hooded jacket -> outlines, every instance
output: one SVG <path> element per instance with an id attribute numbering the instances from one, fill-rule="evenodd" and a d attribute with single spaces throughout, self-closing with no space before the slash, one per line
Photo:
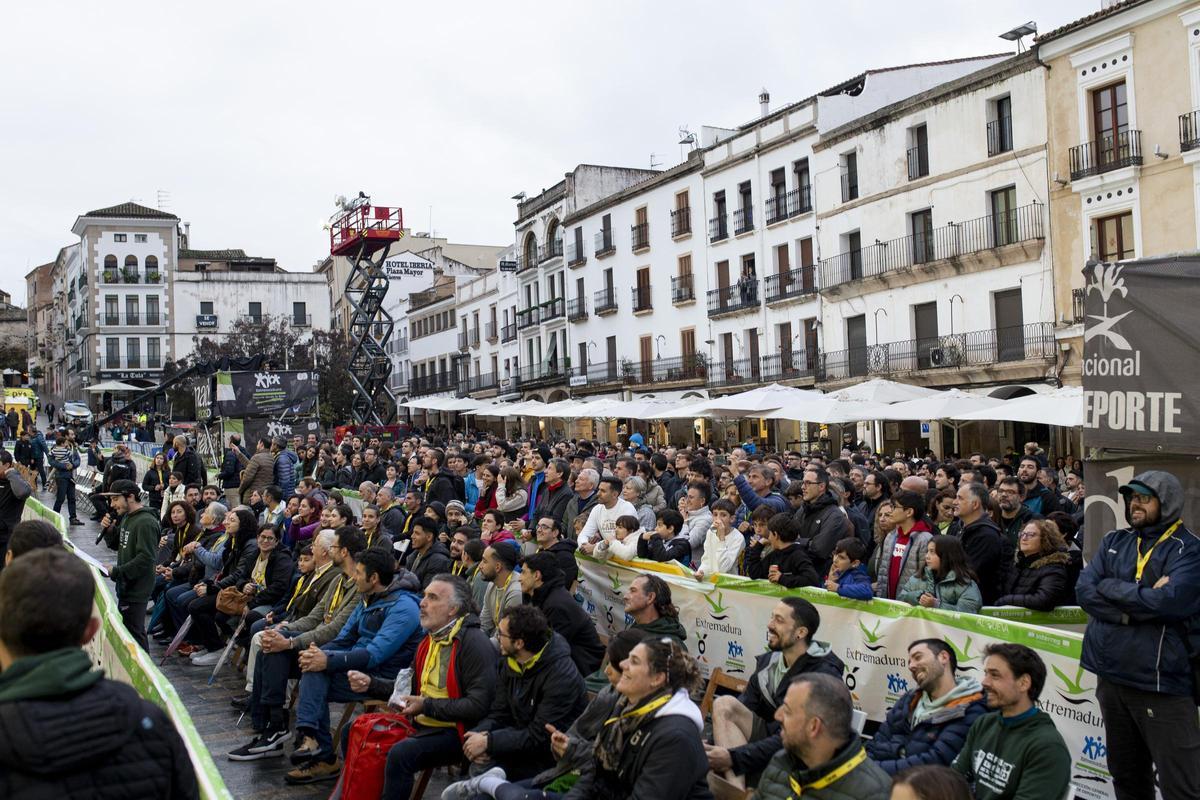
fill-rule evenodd
<path id="1" fill-rule="evenodd" d="M 21 520 L 26 499 L 32 494 L 32 488 L 19 471 L 14 468 L 10 468 L 4 478 L 0 480 L 0 541 L 6 541 L 11 531 Z M 0 561 L 4 555 L 0 551 Z"/>
<path id="2" fill-rule="evenodd" d="M 686 535 L 691 545 L 692 564 L 699 564 L 703 558 L 706 538 L 713 521 L 711 511 L 708 506 L 703 506 L 695 511 L 689 510 L 682 529 L 681 533 Z"/>
<path id="3" fill-rule="evenodd" d="M 160 533 L 159 520 L 154 510 L 144 506 L 133 512 L 123 515 L 118 526 L 117 564 L 110 571 L 110 578 L 114 581 L 117 595 L 122 603 L 146 602 L 150 598 L 155 582 L 155 564 Z"/>
<path id="4" fill-rule="evenodd" d="M 584 682 L 572 659 L 569 644 L 560 634 L 551 631 L 550 639 L 536 660 L 520 670 L 514 669 L 512 659 L 501 657 L 497 684 L 492 704 L 487 716 L 472 730 L 488 733 L 487 754 L 506 765 L 522 764 L 528 766 L 527 772 L 533 772 L 553 766 L 554 758 L 549 746 L 550 736 L 545 727 L 547 723 L 560 730 L 566 730 L 585 708 L 588 699 Z"/>
<path id="5" fill-rule="evenodd" d="M 553 629 L 564 637 L 571 648 L 571 657 L 581 675 L 588 675 L 599 668 L 604 656 L 605 648 L 598 635 L 595 624 L 591 617 L 575 599 L 564 588 L 562 575 L 553 571 L 543 575 L 543 584 L 530 595 L 525 595 L 525 601 L 541 610 Z"/>
<path id="6" fill-rule="evenodd" d="M 816 586 L 820 584 L 820 578 L 807 548 L 798 542 L 792 542 L 781 548 L 773 550 L 764 555 L 765 545 L 761 543 L 748 547 L 745 551 L 744 565 L 749 578 L 769 580 L 770 566 L 778 566 L 781 574 L 778 584 L 788 588 L 804 586 Z"/>
<path id="7" fill-rule="evenodd" d="M 918 606 L 920 597 L 927 592 L 937 600 L 936 607 L 944 610 L 970 614 L 978 613 L 982 603 L 978 586 L 975 581 L 959 582 L 953 570 L 948 571 L 944 577 L 938 580 L 930 568 L 926 566 L 922 573 L 909 579 L 897 594 L 896 600 Z"/>
<path id="8" fill-rule="evenodd" d="M 843 512 L 838 502 L 831 492 L 827 492 L 811 502 L 806 501 L 793 517 L 793 525 L 797 531 L 797 542 L 806 548 L 819 574 L 828 574 L 835 545 L 840 539 L 850 537 L 853 533 L 848 517 Z"/>
<path id="9" fill-rule="evenodd" d="M 686 535 L 681 533 L 665 541 L 655 533 L 648 541 L 640 535 L 637 536 L 637 557 L 662 562 L 676 561 L 688 568 L 692 562 L 690 541 Z M 710 543 L 715 535 L 710 527 L 707 537 Z"/>
<path id="10" fill-rule="evenodd" d="M 298 455 L 293 450 L 285 449 L 278 452 L 273 458 L 273 476 L 274 484 L 280 487 L 284 498 L 289 497 L 294 491 L 298 481 L 297 468 L 299 461 Z"/>
<path id="11" fill-rule="evenodd" d="M 801 796 L 806 800 L 862 800 L 866 798 L 886 798 L 890 795 L 891 777 L 869 758 L 862 761 L 846 773 L 824 785 L 810 786 L 815 783 L 820 784 L 851 759 L 856 757 L 864 746 L 856 735 L 835 754 L 831 760 L 815 768 L 808 768 L 787 750 L 781 748 L 773 757 L 764 771 L 755 796 L 757 800 L 784 800 L 797 796 L 791 787 L 793 781 L 804 787 Z"/>
<path id="12" fill-rule="evenodd" d="M 578 564 L 576 557 L 577 545 L 573 540 L 561 539 L 545 550 L 555 557 L 557 564 L 563 573 L 563 586 L 569 590 L 578 579 Z"/>
<path id="13" fill-rule="evenodd" d="M 465 484 L 462 477 L 456 474 L 447 467 L 443 466 L 432 478 L 428 483 L 425 492 L 424 502 L 427 504 L 436 500 L 446 504 L 456 499 L 465 503 Z"/>
<path id="14" fill-rule="evenodd" d="M 154 704 L 141 698 L 131 686 L 107 679 L 93 669 L 88 655 L 79 648 L 68 648 L 17 660 L 0 677 L 0 797 L 16 800 L 62 800 L 79 797 L 112 800 L 135 797 L 169 797 L 175 800 L 191 800 L 200 796 L 197 781 L 184 745 L 171 720 Z"/>
<path id="15" fill-rule="evenodd" d="M 790 665 L 776 686 L 770 687 L 770 669 L 783 655 L 778 651 L 768 651 L 756 657 L 755 670 L 737 700 L 765 723 L 767 736 L 730 750 L 733 772 L 740 775 L 756 774 L 763 770 L 776 752 L 782 747 L 779 723 L 775 721 L 775 712 L 781 704 L 792 681 L 800 675 L 822 673 L 841 679 L 845 665 L 828 644 L 814 640 L 806 653 Z"/>
<path id="16" fill-rule="evenodd" d="M 396 575 L 389 587 L 358 602 L 346 623 L 336 637 L 321 648 L 328 655 L 326 672 L 343 672 L 353 669 L 384 679 L 393 679 L 400 669 L 410 665 L 422 632 L 419 625 L 419 581 L 407 571 Z"/>
<path id="17" fill-rule="evenodd" d="M 1029 797 L 1061 798 L 1065 795 L 1071 777 L 1072 759 L 1062 736 L 1057 730 L 1052 717 L 1035 707 L 1017 717 L 1005 718 L 998 712 L 985 713 L 971 726 L 962 749 L 951 765 L 969 781 L 975 800 L 998 800 L 1002 798 Z"/>
<path id="18" fill-rule="evenodd" d="M 703 721 L 699 710 L 689 697 L 686 689 L 678 689 L 666 704 L 654 712 L 653 719 L 641 726 L 622 751 L 615 771 L 605 770 L 597 763 L 592 771 L 583 771 L 580 778 L 566 796 L 566 800 L 625 800 L 634 798 L 660 800 L 712 800 L 707 782 L 708 762 L 702 742 Z"/>
<path id="19" fill-rule="evenodd" d="M 420 586 L 418 592 L 424 589 L 436 575 L 451 572 L 452 559 L 446 546 L 439 541 L 435 539 L 423 555 L 414 549 L 410 549 L 404 559 L 405 569 L 414 574 L 419 582 Z"/>
<path id="20" fill-rule="evenodd" d="M 995 605 L 1013 605 L 1041 611 L 1048 611 L 1069 601 L 1068 567 L 1071 559 L 1067 552 L 1055 552 L 1047 554 L 1039 554 L 1031 558 L 1025 556 L 1018 551 L 1013 564 L 1002 581 L 1001 596 L 995 601 Z"/>
<path id="21" fill-rule="evenodd" d="M 1027 506 L 1022 504 L 1018 506 L 1017 512 L 1011 520 L 1006 520 L 1001 516 L 1002 533 L 1009 547 L 1015 549 L 1018 545 L 1020 532 L 1029 521 L 1043 518 L 1042 514 L 1035 513 Z"/>
<path id="22" fill-rule="evenodd" d="M 564 522 L 568 505 L 575 495 L 564 479 L 558 485 L 553 487 L 548 484 L 543 484 L 539 493 L 533 515 L 529 520 L 531 529 L 540 518 L 549 518 Z"/>
<path id="23" fill-rule="evenodd" d="M 909 541 L 901 558 L 897 587 L 892 587 L 889 582 L 889 571 L 899 532 L 894 530 L 886 536 L 880 548 L 875 552 L 871 561 L 871 568 L 875 581 L 874 585 L 875 595 L 881 598 L 894 599 L 899 590 L 911 578 L 920 574 L 924 567 L 924 559 L 928 544 L 933 535 L 925 526 L 924 520 L 916 523 L 910 532 Z"/>
<path id="24" fill-rule="evenodd" d="M 955 688 L 937 701 L 929 701 L 922 690 L 917 689 L 901 697 L 889 710 L 884 721 L 872 739 L 866 743 L 867 754 L 891 776 L 911 767 L 928 764 L 949 765 L 962 749 L 971 725 L 988 710 L 979 681 L 963 676 L 957 680 Z"/>
<path id="25" fill-rule="evenodd" d="M 191 484 L 204 485 L 207 481 L 207 474 L 199 455 L 193 449 L 189 448 L 175 456 L 173 463 L 173 471 L 180 472 L 183 477 L 181 484 L 186 485 Z"/>
<path id="26" fill-rule="evenodd" d="M 1011 553 L 999 528 L 988 516 L 984 515 L 963 528 L 960 536 L 969 564 L 976 575 L 980 594 L 984 605 L 992 605 L 999 595 L 1000 579 L 1006 568 L 1007 560 L 1006 554 Z"/>
<path id="27" fill-rule="evenodd" d="M 644 624 L 634 622 L 630 627 L 636 630 L 642 631 L 652 638 L 670 637 L 685 645 L 687 638 L 687 632 L 676 616 L 661 616 L 652 621 Z"/>
<path id="28" fill-rule="evenodd" d="M 1160 521 L 1139 530 L 1131 527 L 1106 533 L 1093 559 L 1082 572 L 1076 587 L 1078 603 L 1090 615 L 1082 647 L 1081 666 L 1112 682 L 1150 692 L 1187 696 L 1192 695 L 1193 683 L 1186 636 L 1200 611 L 1200 540 L 1187 526 L 1180 524 L 1168 537 L 1159 541 L 1182 515 L 1184 493 L 1177 478 L 1163 471 L 1147 471 L 1138 475 L 1131 481 L 1156 494 L 1160 501 Z M 1140 581 L 1133 579 L 1139 552 L 1145 553 L 1153 546 Z M 1160 588 L 1152 588 L 1165 575 L 1171 580 Z M 1122 487 L 1126 503 L 1126 517 L 1129 521 L 1128 490 Z"/>

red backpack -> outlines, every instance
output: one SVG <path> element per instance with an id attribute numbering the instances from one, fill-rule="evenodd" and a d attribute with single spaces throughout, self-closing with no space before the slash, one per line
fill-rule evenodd
<path id="1" fill-rule="evenodd" d="M 393 746 L 407 738 L 416 731 L 408 718 L 392 713 L 365 713 L 356 718 L 351 725 L 345 756 L 345 765 L 334 796 L 340 796 L 341 800 L 378 800 L 382 793 L 387 755 Z"/>

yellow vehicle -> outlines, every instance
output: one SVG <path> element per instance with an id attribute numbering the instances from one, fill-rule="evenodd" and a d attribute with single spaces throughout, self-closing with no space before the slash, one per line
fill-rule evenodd
<path id="1" fill-rule="evenodd" d="M 38 397 L 32 389 L 26 388 L 3 388 L 4 411 L 5 415 L 11 410 L 16 410 L 19 416 L 22 411 L 28 410 L 31 416 L 36 420 L 38 409 Z"/>

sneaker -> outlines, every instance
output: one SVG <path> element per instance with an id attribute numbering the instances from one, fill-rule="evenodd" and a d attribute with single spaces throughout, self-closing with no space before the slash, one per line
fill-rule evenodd
<path id="1" fill-rule="evenodd" d="M 223 654 L 221 650 L 215 650 L 213 651 L 200 653 L 192 656 L 190 660 L 193 665 L 200 666 L 213 666 L 217 664 Z"/>
<path id="2" fill-rule="evenodd" d="M 284 744 L 291 739 L 291 732 L 287 730 L 280 730 L 272 731 L 268 730 L 256 737 L 249 743 L 228 753 L 227 757 L 233 761 L 248 761 L 284 755 Z"/>
<path id="3" fill-rule="evenodd" d="M 242 696 L 236 697 L 231 700 L 230 704 L 235 710 L 244 711 L 248 710 L 250 703 L 251 695 L 247 694 Z"/>
<path id="4" fill-rule="evenodd" d="M 480 789 L 481 782 L 486 778 L 493 777 L 502 781 L 506 780 L 506 774 L 502 767 L 493 767 L 480 775 L 450 784 L 443 792 L 441 796 L 442 800 L 468 800 L 482 793 Z"/>
<path id="5" fill-rule="evenodd" d="M 320 756 L 320 748 L 315 738 L 305 735 L 301 740 L 299 745 L 294 750 L 291 758 L 292 764 L 300 764 Z"/>
<path id="6" fill-rule="evenodd" d="M 307 765 L 294 769 L 286 774 L 285 781 L 288 785 L 298 785 L 336 779 L 339 775 L 342 767 L 342 762 L 338 759 L 332 762 L 315 761 Z"/>
<path id="7" fill-rule="evenodd" d="M 79 526 L 86 525 L 83 521 L 77 518 L 73 518 L 69 520 L 69 525 Z"/>

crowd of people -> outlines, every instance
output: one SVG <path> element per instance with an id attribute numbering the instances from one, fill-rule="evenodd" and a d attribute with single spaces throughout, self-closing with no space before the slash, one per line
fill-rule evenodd
<path id="1" fill-rule="evenodd" d="M 979 680 L 958 675 L 953 647 L 935 638 L 910 643 L 907 664 L 918 689 L 896 702 L 881 728 L 865 741 L 855 727 L 841 660 L 815 637 L 820 621 L 816 607 L 800 596 L 784 596 L 771 615 L 767 646 L 741 695 L 717 696 L 708 722 L 696 704 L 698 673 L 666 581 L 651 571 L 634 580 L 624 599 L 629 631 L 604 641 L 574 595 L 578 555 L 672 562 L 701 582 L 721 573 L 832 592 L 857 601 L 881 598 L 972 614 L 987 604 L 1042 610 L 1077 603 L 1090 614 L 1082 665 L 1099 676 L 1098 699 L 1107 721 L 1109 764 L 1118 797 L 1150 797 L 1156 783 L 1166 799 L 1200 796 L 1192 628 L 1200 607 L 1200 542 L 1181 522 L 1183 492 L 1174 476 L 1151 470 L 1122 487 L 1131 525 L 1111 533 L 1085 568 L 1081 532 L 1085 491 L 1079 464 L 1050 463 L 1035 444 L 1008 458 L 887 458 L 851 443 L 839 454 L 631 446 L 433 434 L 392 443 L 371 438 L 259 440 L 252 454 L 231 436 L 213 482 L 185 438 L 173 440 L 139 480 L 120 444 L 100 465 L 104 478 L 93 501 L 117 560 L 110 570 L 125 623 L 143 646 L 183 639 L 177 653 L 199 667 L 214 665 L 231 638 L 246 650 L 246 692 L 233 705 L 251 718 L 256 736 L 227 755 L 236 762 L 290 755 L 289 784 L 336 780 L 371 768 L 354 761 L 330 724 L 330 704 L 379 699 L 404 728 L 389 741 L 380 782 L 382 797 L 409 797 L 416 774 L 433 765 L 467 763 L 469 777 L 448 789 L 447 800 L 557 796 L 740 797 L 751 787 L 762 797 L 1063 797 L 1072 761 L 1051 717 L 1037 708 L 1047 669 L 1033 650 L 1013 643 L 989 646 Z M 340 738 L 368 735 L 350 725 Z"/>

